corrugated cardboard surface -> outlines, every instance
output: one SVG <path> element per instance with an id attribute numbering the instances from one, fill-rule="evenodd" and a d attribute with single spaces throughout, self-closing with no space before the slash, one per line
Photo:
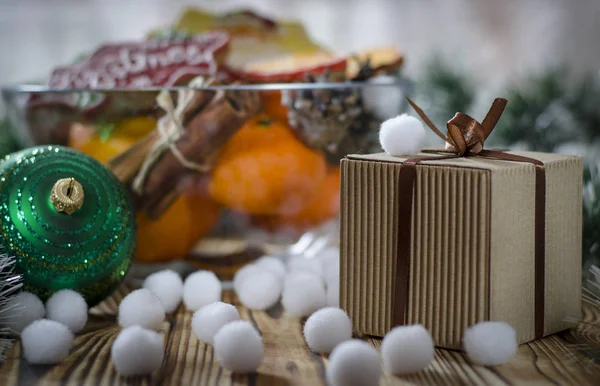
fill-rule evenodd
<path id="1" fill-rule="evenodd" d="M 478 157 L 426 162 L 418 166 L 413 211 L 408 312 L 408 323 L 421 323 L 430 330 L 437 346 L 459 348 L 463 329 L 481 320 L 505 320 L 516 328 L 521 342 L 533 339 L 534 327 L 534 166 L 530 164 L 486 159 Z M 397 217 L 397 177 L 403 159 L 382 154 L 349 156 L 342 162 L 341 271 L 340 304 L 350 314 L 356 332 L 382 337 L 392 326 L 393 281 L 396 263 Z M 564 319 L 579 316 L 581 264 L 581 160 L 576 157 L 537 153 L 515 153 L 542 160 L 546 166 L 547 181 L 546 216 L 546 304 L 545 333 L 552 333 L 571 326 Z"/>

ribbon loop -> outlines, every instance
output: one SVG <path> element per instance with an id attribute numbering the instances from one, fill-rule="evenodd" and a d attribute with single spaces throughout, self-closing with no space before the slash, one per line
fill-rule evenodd
<path id="1" fill-rule="evenodd" d="M 454 117 L 447 122 L 447 136 L 444 136 L 441 132 L 418 106 L 409 98 L 407 98 L 410 104 L 427 125 L 431 128 L 433 132 L 446 142 L 446 149 L 460 156 L 466 156 L 470 154 L 479 154 L 484 148 L 484 142 L 494 129 L 507 104 L 507 100 L 503 98 L 496 98 L 482 123 L 480 123 L 468 115 L 463 113 L 456 113 Z"/>

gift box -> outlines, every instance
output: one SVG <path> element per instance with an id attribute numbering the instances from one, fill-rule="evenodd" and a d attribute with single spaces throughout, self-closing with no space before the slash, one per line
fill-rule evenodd
<path id="1" fill-rule="evenodd" d="M 431 333 L 436 346 L 459 350 L 464 329 L 483 320 L 505 321 L 515 328 L 519 344 L 575 326 L 581 314 L 582 159 L 574 156 L 528 152 L 482 152 L 478 154 L 461 154 L 448 157 L 444 152 L 427 152 L 411 156 L 397 157 L 386 154 L 350 155 L 341 161 L 341 252 L 340 305 L 350 316 L 356 333 L 383 337 L 396 324 L 423 324 Z"/>

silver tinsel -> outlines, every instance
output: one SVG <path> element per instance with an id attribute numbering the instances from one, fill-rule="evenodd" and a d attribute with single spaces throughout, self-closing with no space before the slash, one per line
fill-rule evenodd
<path id="1" fill-rule="evenodd" d="M 12 330 L 8 327 L 6 327 L 9 323 L 7 315 L 8 311 L 7 305 L 10 297 L 16 293 L 22 286 L 22 276 L 15 274 L 14 269 L 16 258 L 5 253 L 0 253 L 0 338 L 0 364 L 6 359 L 6 355 L 14 340 Z"/>

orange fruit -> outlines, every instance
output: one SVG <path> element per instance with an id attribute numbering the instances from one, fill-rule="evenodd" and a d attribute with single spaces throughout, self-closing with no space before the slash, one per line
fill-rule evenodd
<path id="1" fill-rule="evenodd" d="M 273 119 L 283 122 L 288 122 L 287 107 L 282 104 L 281 99 L 281 91 L 275 90 L 270 90 L 266 91 L 261 91 L 260 96 L 262 103 L 264 111 L 267 115 Z"/>
<path id="2" fill-rule="evenodd" d="M 141 138 L 156 128 L 157 122 L 155 118 L 144 116 L 137 116 L 130 118 L 125 118 L 121 120 L 115 124 L 114 133 L 118 135 L 128 136 L 137 138 Z"/>
<path id="3" fill-rule="evenodd" d="M 284 214 L 295 213 L 310 203 L 317 195 L 317 189 L 325 179 L 326 171 L 325 159 L 322 154 L 307 147 L 294 136 L 288 126 L 262 115 L 247 122 L 225 145 L 214 168 L 209 186 L 210 194 L 215 200 L 232 209 L 251 214 Z"/>
<path id="4" fill-rule="evenodd" d="M 220 205 L 211 199 L 206 192 L 206 187 L 201 186 L 199 181 L 195 181 L 165 212 L 159 219 L 153 220 L 147 217 L 145 213 L 137 213 L 137 242 L 136 259 L 143 261 L 163 261 L 185 257 L 194 245 L 213 228 L 217 221 L 220 213 Z M 143 126 L 136 126 L 145 121 L 139 120 L 126 122 L 122 125 L 118 124 L 105 139 L 101 135 L 95 127 L 81 124 L 73 124 L 70 131 L 69 140 L 69 146 L 74 148 L 106 164 L 108 160 L 128 149 L 137 141 L 137 137 L 124 135 L 124 133 L 141 133 Z M 150 122 L 146 121 L 146 128 L 150 128 Z M 123 127 L 123 131 L 118 130 Z"/>
<path id="5" fill-rule="evenodd" d="M 109 159 L 129 149 L 135 143 L 135 139 L 130 137 L 118 135 L 111 135 L 108 139 L 103 139 L 93 126 L 76 123 L 71 126 L 69 134 L 68 146 L 80 151 L 107 165 Z"/>
<path id="6" fill-rule="evenodd" d="M 339 213 L 340 207 L 340 167 L 334 167 L 329 170 L 325 179 L 319 188 L 317 197 L 305 207 L 296 213 L 285 215 L 263 216 L 257 216 L 254 222 L 261 227 L 270 231 L 289 229 L 300 231 L 305 231 L 335 217 Z"/>
<path id="7" fill-rule="evenodd" d="M 137 214 L 138 236 L 136 254 L 136 259 L 140 261 L 166 261 L 185 257 L 198 241 L 210 231 L 218 220 L 221 207 L 206 194 L 191 191 L 187 192 L 177 199 L 167 211 L 157 220 L 152 220 L 143 212 Z"/>

